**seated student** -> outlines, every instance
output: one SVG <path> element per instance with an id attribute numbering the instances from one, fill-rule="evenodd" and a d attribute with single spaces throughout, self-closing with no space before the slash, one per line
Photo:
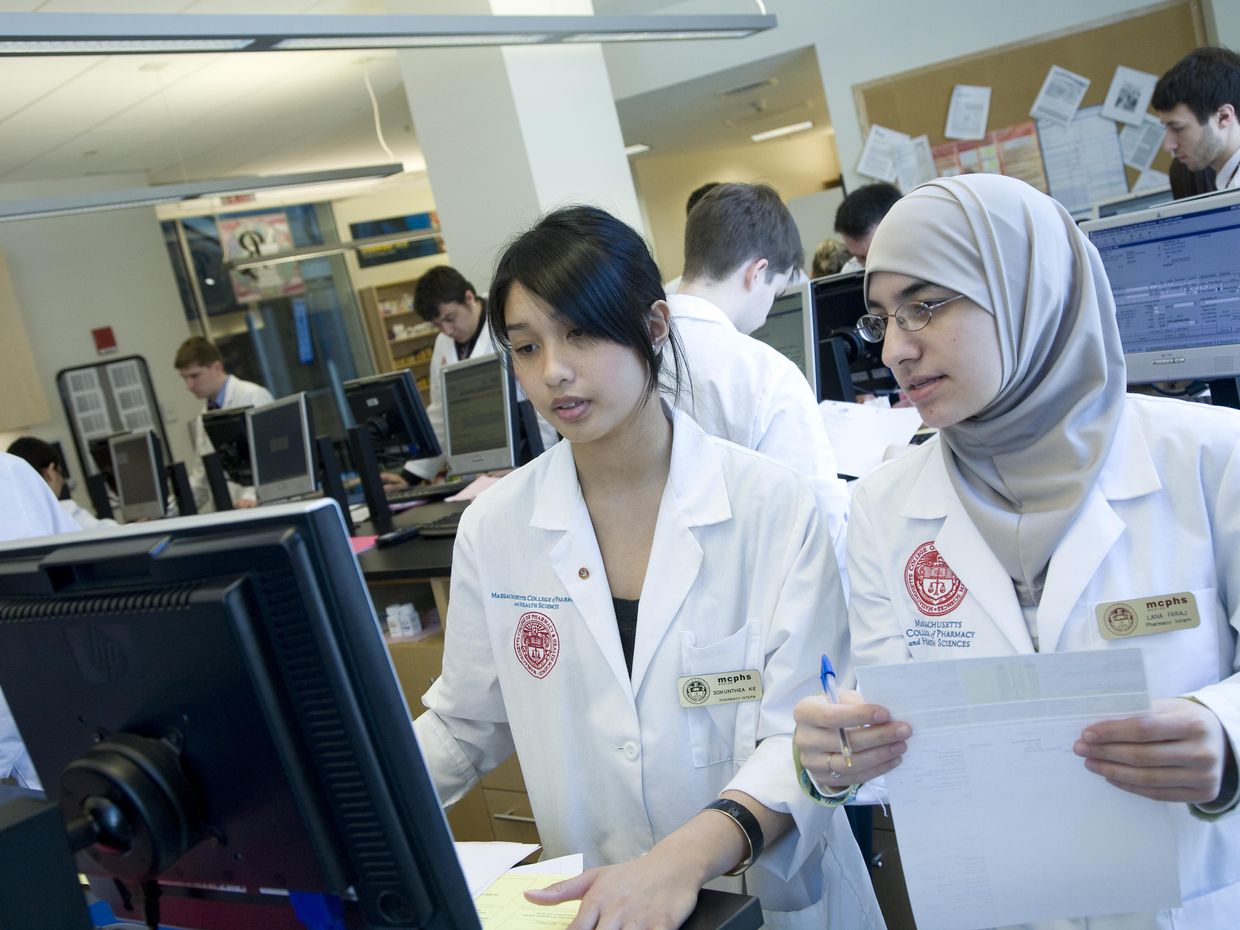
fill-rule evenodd
<path id="1" fill-rule="evenodd" d="M 1110 285 L 1098 253 L 1059 204 L 1019 180 L 979 173 L 929 182 L 905 196 L 879 225 L 867 260 L 867 332 L 884 343 L 883 359 L 938 437 L 862 479 L 854 493 L 848 543 L 853 655 L 857 664 L 920 662 L 946 658 L 1138 647 L 1148 656 L 1154 702 L 1150 715 L 1091 723 L 1072 747 L 1086 768 L 1119 789 L 1174 805 L 1184 905 L 1166 913 L 1054 922 L 1054 927 L 1231 929 L 1240 913 L 1240 840 L 1235 747 L 1240 744 L 1240 558 L 1240 413 L 1171 399 L 1125 395 L 1125 368 Z M 799 756 L 822 792 L 838 792 L 891 770 L 917 734 L 853 692 L 840 707 L 810 698 L 797 706 Z M 1099 604 L 1187 591 L 1195 593 L 1200 625 L 1109 640 L 1100 635 Z M 967 651 L 915 636 L 917 619 L 930 609 L 972 635 Z M 947 572 L 947 589 L 935 597 L 905 579 L 911 565 L 927 560 Z M 841 765 L 839 727 L 848 727 L 854 765 Z"/>
<path id="2" fill-rule="evenodd" d="M 760 897 L 772 925 L 882 927 L 868 876 L 844 817 L 815 805 L 802 795 L 788 763 L 794 701 L 815 690 L 818 653 L 846 654 L 841 588 L 824 520 L 806 483 L 788 468 L 707 434 L 660 399 L 660 378 L 679 379 L 680 359 L 657 267 L 639 234 L 600 209 L 576 207 L 553 212 L 509 245 L 499 260 L 488 307 L 489 326 L 534 405 L 567 439 L 497 484 L 465 510 L 456 540 L 442 674 L 423 698 L 428 710 L 415 721 L 420 745 L 443 801 L 453 803 L 515 750 L 519 757 L 540 837 L 548 857 L 582 852 L 587 872 L 529 897 L 543 904 L 580 898 L 584 926 L 676 927 L 690 914 L 702 884 L 746 868 L 745 888 Z M 716 704 L 682 678 L 742 677 L 750 691 L 737 703 Z"/>
<path id="3" fill-rule="evenodd" d="M 0 537 L 0 542 L 8 542 L 27 538 L 77 532 L 81 529 L 58 504 L 47 485 L 26 461 L 14 455 L 0 452 Z M 12 778 L 20 785 L 33 788 L 42 787 L 2 692 L 0 692 L 0 779 Z"/>
<path id="4" fill-rule="evenodd" d="M 176 353 L 174 366 L 190 391 L 203 402 L 203 411 L 270 404 L 273 400 L 271 393 L 264 387 L 229 374 L 225 369 L 222 356 L 215 344 L 199 335 L 185 340 Z M 209 502 L 210 492 L 206 472 L 201 457 L 215 450 L 207 435 L 200 415 L 192 422 L 191 429 L 197 458 L 190 470 L 189 479 L 196 503 L 200 509 Z M 229 481 L 229 489 L 235 508 L 256 506 L 256 495 L 253 487 L 243 487 Z"/>
<path id="5" fill-rule="evenodd" d="M 859 187 L 847 195 L 836 210 L 835 229 L 852 257 L 840 268 L 840 272 L 852 272 L 861 270 L 866 267 L 867 257 L 873 235 L 881 220 L 901 196 L 901 190 L 889 182 L 877 182 Z"/>
<path id="6" fill-rule="evenodd" d="M 495 355 L 496 349 L 486 325 L 486 301 L 460 272 L 450 266 L 442 265 L 431 269 L 418 280 L 414 296 L 414 308 L 423 319 L 435 325 L 441 331 L 434 342 L 429 369 L 430 398 L 426 414 L 442 447 L 446 440 L 441 372 L 444 366 L 468 359 Z M 429 481 L 445 475 L 447 467 L 446 455 L 407 461 L 401 474 L 384 472 L 383 477 L 386 487 L 397 488 L 423 480 Z M 544 447 L 556 441 L 555 431 L 541 418 L 539 424 Z"/>
<path id="7" fill-rule="evenodd" d="M 98 518 L 81 506 L 68 495 L 66 480 L 59 467 L 54 449 L 51 445 L 33 436 L 22 436 L 12 442 L 6 451 L 27 461 L 44 479 L 64 511 L 83 529 L 117 525 L 115 520 Z"/>
<path id="8" fill-rule="evenodd" d="M 836 460 L 813 393 L 800 369 L 779 351 L 748 336 L 765 322 L 775 299 L 800 272 L 803 250 L 796 224 L 777 192 L 767 185 L 728 183 L 713 187 L 689 212 L 685 237 L 685 273 L 678 292 L 668 297 L 674 328 L 683 344 L 692 379 L 692 390 L 681 392 L 676 402 L 708 432 L 764 454 L 795 469 L 812 483 L 828 523 L 842 565 L 848 491 L 837 475 Z"/>

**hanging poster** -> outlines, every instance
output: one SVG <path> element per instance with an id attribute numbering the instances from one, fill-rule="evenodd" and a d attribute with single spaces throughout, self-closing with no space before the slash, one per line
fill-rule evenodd
<path id="1" fill-rule="evenodd" d="M 232 262 L 243 261 L 289 251 L 295 246 L 287 215 L 281 211 L 272 213 L 218 218 L 219 232 L 226 260 Z M 250 265 L 230 271 L 235 298 L 239 302 L 255 302 L 260 300 L 303 293 L 304 287 L 298 262 L 289 261 L 270 264 Z"/>

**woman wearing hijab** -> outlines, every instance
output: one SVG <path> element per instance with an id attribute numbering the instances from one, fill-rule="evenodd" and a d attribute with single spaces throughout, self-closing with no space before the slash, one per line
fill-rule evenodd
<path id="1" fill-rule="evenodd" d="M 1240 416 L 1231 410 L 1125 393 L 1125 368 L 1110 288 L 1098 253 L 1059 204 L 1020 181 L 993 174 L 930 181 L 899 200 L 876 231 L 866 267 L 867 314 L 857 326 L 872 341 L 883 340 L 883 359 L 937 437 L 865 478 L 856 489 L 849 520 L 850 628 L 857 665 L 1129 647 L 1141 647 L 1153 669 L 1151 714 L 1090 724 L 1072 747 L 1088 769 L 1122 790 L 1173 804 L 1184 904 L 1171 912 L 1054 922 L 1053 926 L 1234 928 L 1240 909 L 1240 830 L 1235 749 L 1240 743 L 1240 454 Z M 855 795 L 857 785 L 893 769 L 915 734 L 883 709 L 847 692 L 840 707 L 814 697 L 798 704 L 796 748 L 821 792 L 837 803 Z M 1107 637 L 1108 605 L 1176 596 L 1192 593 L 1196 611 L 1176 629 L 1158 633 L 1133 617 L 1132 635 Z M 849 728 L 853 765 L 842 761 L 840 727 Z"/>

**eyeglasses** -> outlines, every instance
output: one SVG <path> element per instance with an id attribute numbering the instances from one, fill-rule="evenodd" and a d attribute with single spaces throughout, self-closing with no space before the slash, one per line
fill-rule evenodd
<path id="1" fill-rule="evenodd" d="M 966 296 L 961 293 L 953 296 L 929 301 L 913 301 L 898 305 L 893 313 L 882 315 L 868 313 L 860 317 L 855 325 L 858 333 L 866 342 L 879 343 L 884 339 L 888 318 L 894 318 L 898 327 L 905 332 L 915 332 L 925 328 L 931 321 L 934 311 L 946 304 Z"/>

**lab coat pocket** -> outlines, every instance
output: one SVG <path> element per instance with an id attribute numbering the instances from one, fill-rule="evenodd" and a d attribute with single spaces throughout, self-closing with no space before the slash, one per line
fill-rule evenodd
<path id="1" fill-rule="evenodd" d="M 752 750 L 760 701 L 752 700 L 708 705 L 681 709 L 687 717 L 692 762 L 696 768 L 747 758 Z M 755 669 L 761 673 L 760 649 L 762 628 L 760 621 L 754 621 L 721 640 L 702 646 L 697 645 L 695 633 L 687 631 L 682 633 L 682 676 L 713 675 Z"/>

